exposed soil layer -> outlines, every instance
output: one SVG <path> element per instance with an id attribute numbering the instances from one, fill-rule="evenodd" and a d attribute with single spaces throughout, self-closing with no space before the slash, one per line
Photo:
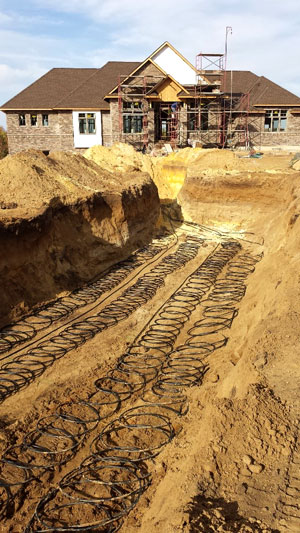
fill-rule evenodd
<path id="1" fill-rule="evenodd" d="M 111 473 L 104 485 L 114 488 L 110 513 L 122 512 L 120 502 L 132 509 L 122 516 L 121 533 L 237 533 L 296 533 L 300 531 L 299 365 L 300 271 L 300 173 L 289 166 L 290 155 L 269 155 L 259 159 L 242 158 L 230 152 L 186 149 L 170 156 L 144 163 L 145 156 L 137 153 L 133 166 L 138 177 L 146 164 L 161 191 L 161 199 L 173 199 L 172 206 L 162 208 L 160 230 L 170 232 L 156 256 L 148 257 L 117 287 L 72 315 L 39 332 L 33 340 L 2 355 L 2 365 L 21 355 L 23 364 L 29 351 L 34 350 L 38 358 L 38 344 L 62 334 L 65 342 L 74 342 L 74 349 L 51 359 L 44 368 L 21 385 L 20 373 L 17 387 L 3 401 L 0 413 L 0 449 L 4 456 L 9 446 L 23 444 L 18 461 L 39 462 L 37 467 L 10 469 L 2 461 L 0 478 L 12 482 L 33 470 L 37 478 L 24 485 L 13 485 L 2 489 L 0 512 L 3 533 L 21 533 L 32 518 L 38 502 L 52 490 L 63 487 L 55 496 L 59 504 L 70 500 L 61 479 L 84 462 L 91 453 L 100 454 Z M 56 414 L 65 401 L 77 406 L 72 416 L 87 418 L 85 407 L 78 400 L 91 400 L 96 380 L 100 380 L 95 398 L 101 404 L 106 393 L 110 398 L 101 408 L 102 419 L 72 452 L 67 452 L 61 465 L 44 470 L 39 467 L 50 459 L 47 454 L 32 457 L 27 435 L 44 425 L 43 417 Z M 212 266 L 205 272 L 210 281 L 200 303 L 196 297 L 199 286 L 193 277 L 203 262 L 221 249 L 235 251 L 211 282 Z M 98 515 L 94 507 L 72 507 L 55 516 L 53 524 L 76 525 L 92 523 Z M 117 147 L 108 151 L 101 148 L 101 164 L 114 173 L 124 167 L 130 173 L 130 148 Z M 124 374 L 109 374 L 120 362 L 129 364 L 128 355 L 141 338 L 147 357 L 138 358 L 124 379 Z M 136 433 L 119 416 L 128 410 L 152 401 L 156 392 L 156 404 L 142 419 L 132 418 Z M 126 474 L 115 471 L 106 454 L 110 446 L 116 455 L 134 460 Z M 179 320 L 174 307 L 163 308 L 188 283 L 183 319 Z M 96 327 L 106 308 L 117 301 L 123 302 L 126 314 L 116 307 L 108 307 L 116 321 L 106 316 L 104 330 L 85 330 L 84 320 L 90 318 L 89 327 Z M 135 219 L 145 217 L 145 210 L 135 211 L 132 206 L 128 215 L 135 239 Z M 176 359 L 181 346 L 191 346 L 194 359 Z M 169 387 L 167 416 L 159 398 L 164 386 Z M 66 200 L 61 209 L 61 227 L 71 214 Z M 37 509 L 48 521 L 51 510 L 47 502 Z M 156 319 L 156 346 L 149 354 L 147 342 L 153 338 Z M 115 234 L 121 234 L 121 216 L 116 215 Z M 189 258 L 177 264 L 179 246 Z M 77 335 L 66 329 L 77 323 L 82 327 Z M 132 499 L 123 496 L 124 487 L 133 487 Z M 142 491 L 137 490 L 136 475 L 143 475 Z M 142 293 L 123 293 L 130 287 L 141 287 Z M 82 255 L 91 254 L 92 242 L 88 240 Z M 36 519 L 31 523 L 31 531 L 42 531 Z M 118 391 L 120 402 L 111 399 L 109 391 Z M 59 163 L 70 155 L 57 155 L 52 158 Z M 5 236 L 14 222 L 6 219 Z M 102 533 L 109 531 L 108 525 L 93 530 Z M 144 462 L 135 470 L 139 452 Z M 171 326 L 161 319 L 175 316 Z M 67 429 L 74 428 L 74 419 L 69 419 Z M 103 429 L 114 420 L 115 424 L 110 431 Z M 149 200 L 155 212 L 156 204 L 151 195 Z M 60 242 L 68 240 L 61 229 Z M 138 178 L 151 186 L 148 177 Z M 198 335 L 196 345 L 190 335 Z M 184 298 L 180 292 L 179 300 L 183 306 Z M 218 333 L 210 333 L 212 324 Z M 82 257 L 80 269 L 86 268 Z M 236 285 L 228 289 L 233 278 Z M 149 220 L 153 229 L 155 218 Z"/>
<path id="2" fill-rule="evenodd" d="M 41 152 L 32 150 L 7 157 L 0 164 L 0 196 L 2 200 L 0 215 L 1 250 L 0 269 L 2 282 L 6 289 L 2 297 L 0 307 L 0 324 L 4 325 L 37 304 L 48 300 L 65 291 L 71 290 L 99 274 L 114 262 L 128 256 L 130 252 L 148 242 L 152 235 L 159 213 L 159 201 L 156 187 L 147 174 L 135 171 L 124 173 L 111 173 L 79 155 L 68 153 L 54 153 L 48 158 Z"/>

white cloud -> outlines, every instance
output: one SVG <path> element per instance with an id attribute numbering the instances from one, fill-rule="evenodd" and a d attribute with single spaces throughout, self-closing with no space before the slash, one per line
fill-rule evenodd
<path id="1" fill-rule="evenodd" d="M 87 0 L 83 3 L 79 0 L 33 0 L 40 6 L 47 7 L 57 12 L 77 13 L 95 25 L 106 25 L 108 36 L 105 47 L 95 47 L 95 55 L 91 62 L 95 65 L 95 57 L 101 61 L 101 55 L 96 50 L 105 51 L 104 56 L 108 59 L 106 51 L 110 51 L 110 59 L 140 59 L 145 57 L 165 40 L 172 42 L 190 61 L 194 62 L 195 54 L 202 52 L 224 52 L 225 27 L 229 25 L 233 27 L 233 35 L 229 37 L 229 49 L 228 66 L 234 69 L 252 70 L 260 74 L 264 74 L 282 83 L 295 86 L 295 76 L 294 71 L 300 46 L 300 21 L 299 0 L 249 0 L 245 3 L 238 0 L 210 0 L 189 0 L 188 4 L 176 3 L 172 0 L 154 0 L 149 4 L 148 0 Z M 299 83 L 298 94 L 300 94 L 300 73 L 298 77 Z"/>
<path id="2" fill-rule="evenodd" d="M 11 86 L 15 86 L 15 90 L 18 85 L 22 84 L 22 88 L 24 88 L 24 79 L 27 80 L 35 79 L 40 76 L 45 72 L 39 65 L 31 65 L 30 70 L 26 68 L 13 68 L 6 64 L 0 64 L 0 86 L 7 84 Z"/>
<path id="3" fill-rule="evenodd" d="M 7 14 L 3 12 L 0 12 L 0 25 L 4 25 L 11 24 L 13 21 L 13 17 L 12 17 Z"/>
<path id="4" fill-rule="evenodd" d="M 50 37 L 37 32 L 32 34 L 15 31 L 7 29 L 5 30 L 0 30 L 0 40 L 2 44 L 0 51 L 0 58 L 7 58 L 12 62 L 17 61 L 18 64 L 24 65 L 24 61 L 29 62 L 35 61 L 33 62 L 41 61 L 47 66 L 48 63 L 55 62 L 61 64 L 68 61 L 67 55 L 62 54 L 66 44 L 63 38 L 59 39 Z"/>
<path id="5" fill-rule="evenodd" d="M 238 0 L 191 0 L 186 4 L 172 0 L 139 0 L 60 0 L 28 0 L 16 14 L 7 8 L 0 11 L 0 64 L 0 105 L 52 67 L 73 66 L 99 67 L 109 60 L 142 60 L 167 39 L 194 64 L 197 52 L 224 52 L 225 26 L 233 26 L 233 34 L 228 37 L 228 68 L 250 70 L 260 75 L 264 75 L 300 96 L 300 76 L 297 59 L 300 42 L 300 21 L 299 0 L 249 0 L 245 2 Z M 36 6 L 34 12 L 29 8 Z M 0 0 L 0 9 L 4 2 Z"/>

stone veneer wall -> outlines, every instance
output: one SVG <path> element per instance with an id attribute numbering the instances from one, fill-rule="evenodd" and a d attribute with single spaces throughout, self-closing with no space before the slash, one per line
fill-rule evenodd
<path id="1" fill-rule="evenodd" d="M 7 125 L 9 153 L 12 154 L 26 149 L 35 148 L 42 150 L 70 150 L 74 149 L 72 111 L 61 112 L 39 111 L 25 112 L 26 118 L 26 126 L 19 126 L 19 113 L 11 112 L 7 112 Z M 37 126 L 31 126 L 30 114 L 37 114 Z M 42 126 L 42 114 L 48 114 L 49 126 Z"/>
<path id="2" fill-rule="evenodd" d="M 228 131 L 228 146 L 235 148 L 245 148 L 246 133 L 246 132 L 248 126 L 248 131 L 249 147 L 259 147 L 261 144 L 261 138 L 262 132 L 261 128 L 264 127 L 264 114 L 256 114 L 252 113 L 247 116 L 244 112 L 243 114 L 233 115 L 233 118 L 231 131 L 232 132 Z M 246 148 L 248 148 L 247 144 Z"/>
<path id="3" fill-rule="evenodd" d="M 293 147 L 298 145 L 300 148 L 300 115 L 296 114 L 292 114 L 289 110 L 288 112 L 287 117 L 287 128 L 286 132 L 264 132 L 264 115 L 261 115 L 260 127 L 262 132 L 260 136 L 260 146 L 271 147 L 289 146 Z"/>
<path id="4" fill-rule="evenodd" d="M 122 136 L 119 131 L 119 110 L 118 101 L 119 100 L 115 99 L 110 101 L 110 105 L 111 125 L 111 144 L 118 142 L 122 140 Z"/>
<path id="5" fill-rule="evenodd" d="M 265 114 L 263 113 L 250 113 L 248 119 L 248 126 L 250 145 L 255 148 L 268 147 L 273 148 L 280 147 L 285 148 L 299 146 L 300 148 L 300 115 L 293 114 L 288 110 L 287 119 L 287 130 L 284 132 L 264 132 Z M 243 145 L 244 145 L 243 136 L 241 133 L 234 133 L 233 138 L 233 146 L 237 147 Z M 241 118 L 236 118 L 234 122 L 234 128 L 241 129 L 244 123 Z"/>
<path id="6" fill-rule="evenodd" d="M 187 142 L 188 136 L 188 119 L 187 106 L 186 104 L 182 104 L 179 108 L 179 137 L 178 141 L 180 145 L 184 146 Z"/>
<path id="7" fill-rule="evenodd" d="M 192 141 L 199 141 L 202 145 L 211 144 L 219 144 L 221 140 L 220 119 L 221 108 L 216 104 L 210 104 L 208 112 L 208 129 L 200 131 L 198 130 L 188 131 L 187 137 Z"/>
<path id="8" fill-rule="evenodd" d="M 102 144 L 105 146 L 111 146 L 112 142 L 112 121 L 111 114 L 109 110 L 105 111 L 101 111 L 102 122 Z"/>
<path id="9" fill-rule="evenodd" d="M 250 113 L 247 119 L 245 114 L 240 114 L 233 119 L 232 136 L 228 135 L 228 145 L 234 148 L 245 147 L 245 133 L 246 122 L 248 119 L 248 129 L 250 146 L 259 149 L 262 147 L 278 148 L 300 147 L 300 114 L 294 114 L 288 111 L 288 115 L 287 128 L 286 132 L 264 132 L 265 113 Z M 217 123 L 218 119 L 218 115 L 210 113 L 209 120 L 209 130 L 201 133 L 197 131 L 188 133 L 191 140 L 202 140 L 203 144 L 207 142 L 216 143 L 220 143 L 220 136 L 219 127 Z"/>
<path id="10" fill-rule="evenodd" d="M 46 151 L 57 150 L 74 150 L 72 111 L 60 112 L 36 112 L 38 120 L 37 126 L 31 126 L 30 121 L 31 112 L 26 112 L 26 126 L 19 126 L 19 113 L 7 112 L 7 124 L 9 153 L 12 154 L 30 148 L 35 148 Z M 279 133 L 275 132 L 264 132 L 264 114 L 250 114 L 248 118 L 248 125 L 250 141 L 250 145 L 257 148 L 264 147 L 291 147 L 300 146 L 300 114 L 294 114 L 288 111 L 287 131 Z M 143 148 L 143 134 L 124 134 L 119 132 L 119 109 L 117 100 L 111 100 L 110 105 L 110 111 L 102 111 L 102 123 L 103 145 L 108 146 L 120 141 L 132 144 L 137 148 Z M 201 140 L 205 142 L 219 142 L 217 115 L 211 112 L 209 131 L 200 133 L 196 131 L 187 133 L 187 113 L 184 105 L 180 111 L 180 144 L 185 145 L 188 136 L 191 140 Z M 149 145 L 154 143 L 154 110 L 149 108 L 148 117 L 148 139 Z M 236 147 L 244 145 L 243 135 L 235 133 L 232 139 L 232 144 Z M 42 114 L 48 114 L 49 120 L 49 126 L 42 126 Z M 241 120 L 238 116 L 234 122 L 234 128 L 241 129 Z M 77 149 L 78 153 L 85 150 Z"/>

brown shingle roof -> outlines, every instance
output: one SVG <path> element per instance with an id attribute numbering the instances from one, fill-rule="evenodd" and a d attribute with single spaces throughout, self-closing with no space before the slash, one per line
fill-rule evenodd
<path id="1" fill-rule="evenodd" d="M 258 80 L 254 86 L 251 91 L 251 102 L 253 106 L 260 105 L 264 106 L 281 105 L 286 105 L 288 106 L 300 104 L 300 98 L 295 95 L 289 91 L 280 86 L 268 79 L 261 75 Z"/>
<path id="2" fill-rule="evenodd" d="M 249 71 L 232 71 L 232 90 L 233 94 L 250 93 L 250 106 L 257 106 L 292 105 L 300 105 L 300 98 L 294 94 L 275 83 L 263 76 L 260 77 Z M 226 75 L 226 92 L 231 93 L 231 72 L 229 71 Z"/>
<path id="3" fill-rule="evenodd" d="M 50 109 L 83 108 L 87 107 L 94 108 L 108 108 L 109 104 L 102 99 L 117 82 L 119 74 L 128 74 L 140 64 L 139 62 L 109 62 L 100 69 L 90 68 L 54 68 L 47 73 L 7 102 L 1 108 L 3 111 L 11 109 L 19 110 L 36 109 Z"/>
<path id="4" fill-rule="evenodd" d="M 118 83 L 118 76 L 130 75 L 141 63 L 137 62 L 108 62 L 101 69 L 85 68 L 55 68 L 51 70 L 2 106 L 3 111 L 9 110 L 70 109 L 109 109 L 109 103 L 103 99 Z M 226 90 L 227 94 L 231 92 L 231 81 L 232 83 L 232 92 L 236 95 L 250 92 L 250 105 L 252 110 L 257 106 L 275 106 L 286 105 L 295 106 L 300 104 L 300 98 L 263 76 L 259 77 L 250 71 L 229 71 L 226 75 Z M 194 90 L 186 86 L 190 91 L 192 97 Z M 215 80 L 212 74 L 209 79 Z"/>
<path id="5" fill-rule="evenodd" d="M 54 68 L 48 72 L 28 87 L 22 91 L 3 105 L 1 109 L 16 109 L 20 110 L 24 109 L 53 109 L 58 100 L 60 100 L 72 91 L 77 86 L 86 80 L 87 76 L 93 75 L 98 69 L 63 68 Z"/>
<path id="6" fill-rule="evenodd" d="M 109 62 L 101 68 L 97 70 L 94 74 L 78 87 L 72 92 L 58 102 L 55 107 L 56 109 L 101 108 L 105 108 L 109 109 L 109 103 L 103 99 L 118 82 L 118 77 L 129 74 L 139 66 L 140 62 Z"/>
<path id="7" fill-rule="evenodd" d="M 250 71 L 226 71 L 226 92 L 229 93 L 231 92 L 231 81 L 232 83 L 232 92 L 235 94 L 248 93 L 260 77 Z"/>

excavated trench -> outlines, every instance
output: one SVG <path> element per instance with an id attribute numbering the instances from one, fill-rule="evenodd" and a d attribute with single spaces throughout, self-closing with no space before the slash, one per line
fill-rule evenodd
<path id="1" fill-rule="evenodd" d="M 15 288 L 9 288 L 3 307 L 3 325 L 0 338 L 0 496 L 1 531 L 12 533 L 52 531 L 152 532 L 296 532 L 300 531 L 298 421 L 300 406 L 298 396 L 299 238 L 299 173 L 289 167 L 289 155 L 268 156 L 256 161 L 225 152 L 188 149 L 159 159 L 136 154 L 130 147 L 119 145 L 108 150 L 98 146 L 88 151 L 87 159 L 69 154 L 54 154 L 48 159 L 36 152 L 16 157 L 16 165 L 6 161 L 10 175 L 25 167 L 31 190 L 34 184 L 45 205 L 34 204 L 29 213 L 26 189 L 14 202 L 19 205 L 2 213 L 2 239 Z M 157 185 L 162 206 L 160 214 L 156 187 L 143 171 L 149 173 Z M 51 180 L 55 183 L 56 200 L 51 199 Z M 6 169 L 0 167 L 0 176 L 5 184 Z M 44 184 L 38 177 L 52 177 Z M 57 252 L 65 254 L 58 264 Z M 7 207 L 13 200 L 7 195 Z"/>

